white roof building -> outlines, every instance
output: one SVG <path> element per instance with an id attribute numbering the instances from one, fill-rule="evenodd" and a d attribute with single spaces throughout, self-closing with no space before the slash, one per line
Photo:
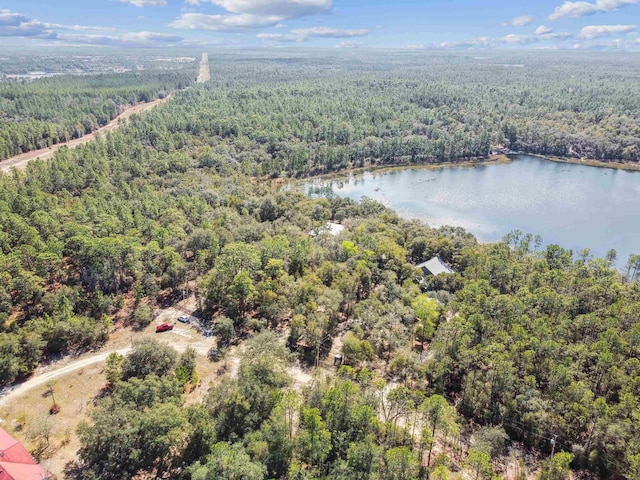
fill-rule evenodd
<path id="1" fill-rule="evenodd" d="M 328 222 L 324 226 L 314 229 L 309 235 L 315 236 L 324 233 L 328 233 L 334 236 L 336 236 L 341 233 L 345 230 L 345 226 L 337 223 Z"/>
<path id="2" fill-rule="evenodd" d="M 437 275 L 443 273 L 456 273 L 438 256 L 437 256 L 416 266 L 422 270 L 425 276 L 432 275 Z"/>

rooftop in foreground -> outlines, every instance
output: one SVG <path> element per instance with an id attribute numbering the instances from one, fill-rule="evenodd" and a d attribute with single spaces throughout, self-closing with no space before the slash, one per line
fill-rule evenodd
<path id="1" fill-rule="evenodd" d="M 7 432 L 0 427 L 0 480 L 45 480 L 51 478 L 49 473 L 37 463 L 20 442 L 16 440 Z"/>

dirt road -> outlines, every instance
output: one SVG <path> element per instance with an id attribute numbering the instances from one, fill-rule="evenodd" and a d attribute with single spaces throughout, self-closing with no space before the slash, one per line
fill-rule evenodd
<path id="1" fill-rule="evenodd" d="M 0 171 L 7 172 L 13 167 L 20 168 L 24 167 L 27 163 L 37 158 L 45 160 L 51 158 L 56 151 L 64 146 L 71 148 L 89 142 L 95 138 L 96 134 L 103 134 L 119 126 L 121 120 L 127 120 L 132 114 L 138 114 L 155 107 L 169 100 L 173 96 L 171 94 L 164 98 L 145 103 L 142 103 L 128 107 L 118 116 L 106 125 L 89 134 L 83 136 L 83 137 L 66 142 L 57 144 L 50 147 L 28 152 L 0 161 Z M 210 71 L 208 57 L 208 53 L 203 53 L 200 66 L 197 82 L 202 83 L 210 80 Z"/>
<path id="2" fill-rule="evenodd" d="M 9 401 L 33 388 L 44 385 L 51 380 L 69 373 L 96 363 L 105 361 L 112 352 L 116 352 L 122 355 L 126 354 L 131 350 L 131 346 L 119 350 L 109 351 L 98 353 L 60 367 L 34 377 L 24 382 L 14 386 L 3 389 L 0 393 L 0 407 L 4 406 Z"/>
<path id="3" fill-rule="evenodd" d="M 58 362 L 39 367 L 31 378 L 21 383 L 0 390 L 0 407 L 4 407 L 13 400 L 30 390 L 44 385 L 49 381 L 77 371 L 94 364 L 104 362 L 111 353 L 126 355 L 131 349 L 132 342 L 146 338 L 155 338 L 170 345 L 179 352 L 183 352 L 189 347 L 193 348 L 199 355 L 206 356 L 210 348 L 215 345 L 215 337 L 206 337 L 197 331 L 194 325 L 196 319 L 191 316 L 191 324 L 176 323 L 176 319 L 182 315 L 190 315 L 196 308 L 195 297 L 190 297 L 177 305 L 160 311 L 153 322 L 143 332 L 133 332 L 129 330 L 121 330 L 112 335 L 112 339 L 102 351 L 94 353 L 87 353 L 76 359 L 66 358 Z M 292 377 L 295 388 L 299 390 L 312 380 L 312 372 L 306 371 L 296 365 L 289 368 L 288 372 Z M 232 349 L 227 358 L 230 367 L 229 376 L 236 377 L 243 350 L 242 346 Z M 173 330 L 159 334 L 155 334 L 155 326 L 166 322 L 175 324 Z"/>
<path id="4" fill-rule="evenodd" d="M 165 102 L 170 99 L 172 95 L 168 95 L 167 97 L 150 102 L 138 104 L 127 108 L 117 117 L 106 125 L 91 133 L 77 139 L 72 140 L 68 142 L 57 144 L 47 148 L 31 151 L 0 161 L 0 171 L 7 172 L 13 167 L 19 168 L 23 167 L 29 162 L 37 158 L 45 160 L 51 158 L 56 151 L 64 146 L 71 148 L 75 147 L 93 140 L 98 133 L 103 134 L 119 126 L 119 121 L 128 119 L 131 115 L 140 113 L 155 107 L 160 104 Z"/>
<path id="5" fill-rule="evenodd" d="M 0 407 L 4 406 L 30 389 L 44 385 L 50 380 L 57 378 L 97 363 L 104 362 L 109 355 L 114 352 L 125 355 L 130 351 L 132 342 L 146 338 L 154 338 L 167 343 L 180 352 L 184 352 L 188 346 L 194 348 L 199 355 L 206 355 L 215 342 L 214 337 L 205 337 L 196 331 L 195 327 L 189 324 L 176 323 L 176 319 L 181 315 L 190 314 L 195 310 L 195 297 L 190 297 L 176 305 L 159 311 L 154 321 L 144 331 L 134 332 L 129 329 L 121 329 L 113 333 L 107 345 L 101 351 L 84 354 L 75 359 L 68 357 L 57 362 L 38 367 L 31 378 L 21 383 L 0 390 Z M 155 334 L 155 327 L 164 322 L 175 324 L 173 330 L 159 334 Z"/>
<path id="6" fill-rule="evenodd" d="M 210 68 L 208 58 L 208 54 L 203 52 L 202 56 L 199 73 L 197 81 L 198 83 L 202 83 L 210 80 L 211 76 L 210 75 Z"/>
<path id="7" fill-rule="evenodd" d="M 131 350 L 131 346 L 122 348 L 107 350 L 92 354 L 89 354 L 77 360 L 64 364 L 56 363 L 44 368 L 42 372 L 37 374 L 33 377 L 19 384 L 0 390 L 0 407 L 33 388 L 45 385 L 49 381 L 94 364 L 106 361 L 107 357 L 112 353 L 117 353 L 121 355 L 125 355 Z M 194 342 L 190 340 L 200 335 L 189 330 L 177 327 L 172 331 L 165 334 L 161 337 L 162 340 L 169 341 L 171 346 L 180 353 L 185 351 L 187 347 L 191 347 L 195 349 L 199 355 L 206 355 L 208 351 L 214 343 L 212 339 L 204 339 Z"/>

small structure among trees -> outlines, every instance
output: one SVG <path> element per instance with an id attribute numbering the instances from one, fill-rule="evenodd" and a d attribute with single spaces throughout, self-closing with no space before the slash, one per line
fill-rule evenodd
<path id="1" fill-rule="evenodd" d="M 434 276 L 438 275 L 442 273 L 456 273 L 438 256 L 436 256 L 431 259 L 416 266 L 422 270 L 424 277 L 432 275 Z"/>
<path id="2" fill-rule="evenodd" d="M 311 236 L 316 236 L 324 233 L 328 233 L 334 236 L 337 236 L 345 230 L 345 226 L 341 224 L 332 222 L 327 222 L 326 224 L 313 230 L 310 233 Z"/>

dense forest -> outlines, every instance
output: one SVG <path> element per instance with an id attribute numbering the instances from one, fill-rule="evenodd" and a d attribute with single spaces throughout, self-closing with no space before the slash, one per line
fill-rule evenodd
<path id="1" fill-rule="evenodd" d="M 194 288 L 203 321 L 213 329 L 222 357 L 230 344 L 242 341 L 245 352 L 236 377 L 214 384 L 205 402 L 184 407 L 183 386 L 195 378 L 194 351 L 181 354 L 157 342 L 138 343 L 127 357 L 112 356 L 107 363 L 108 386 L 79 431 L 82 446 L 73 476 L 89 479 L 132 478 L 145 472 L 165 478 L 204 479 L 382 479 L 453 478 L 461 468 L 477 479 L 497 478 L 511 446 L 536 455 L 540 479 L 565 479 L 572 468 L 605 479 L 636 479 L 640 474 L 640 257 L 631 258 L 626 273 L 613 269 L 614 251 L 605 260 L 551 245 L 542 250 L 536 237 L 513 231 L 501 243 L 482 245 L 461 228 L 435 228 L 402 218 L 369 198 L 358 203 L 337 197 L 311 199 L 293 190 L 279 189 L 272 176 L 305 175 L 361 164 L 451 160 L 486 155 L 491 146 L 510 141 L 504 133 L 514 126 L 511 148 L 522 148 L 534 129 L 546 129 L 558 148 L 599 148 L 612 152 L 638 144 L 637 101 L 633 69 L 619 58 L 619 73 L 575 59 L 563 66 L 544 56 L 521 67 L 456 57 L 389 57 L 385 61 L 284 58 L 229 58 L 212 56 L 212 81 L 175 94 L 171 101 L 84 146 L 58 151 L 50 162 L 37 161 L 0 178 L 0 381 L 4 384 L 26 377 L 43 359 L 100 345 L 108 337 L 114 318 L 141 328 L 152 321 L 154 307 L 181 297 L 185 288 Z M 301 392 L 293 388 L 286 367 L 296 361 L 313 368 L 338 339 L 345 362 L 333 375 L 319 374 Z M 439 254 L 457 273 L 422 279 L 415 264 Z M 309 234 L 330 220 L 347 227 L 339 236 Z M 532 473 L 522 457 L 520 478 Z"/>
<path id="2" fill-rule="evenodd" d="M 224 140 L 215 144 L 216 158 L 240 159 L 245 172 L 252 175 L 310 175 L 354 166 L 444 162 L 487 157 L 492 152 L 516 151 L 565 157 L 582 157 L 603 161 L 637 161 L 640 144 L 640 98 L 637 59 L 614 56 L 605 60 L 541 55 L 518 58 L 493 56 L 483 59 L 461 56 L 390 56 L 375 58 L 347 58 L 324 57 L 273 59 L 212 59 L 212 89 L 191 91 L 175 110 L 157 110 L 155 134 L 170 139 L 174 134 L 185 133 Z"/>
<path id="3" fill-rule="evenodd" d="M 107 124 L 121 113 L 127 106 L 164 97 L 174 90 L 185 88 L 194 83 L 197 73 L 197 62 L 191 62 L 175 70 L 147 70 L 72 76 L 59 76 L 29 80 L 0 81 L 0 160 L 22 153 L 43 148 L 83 136 Z"/>

